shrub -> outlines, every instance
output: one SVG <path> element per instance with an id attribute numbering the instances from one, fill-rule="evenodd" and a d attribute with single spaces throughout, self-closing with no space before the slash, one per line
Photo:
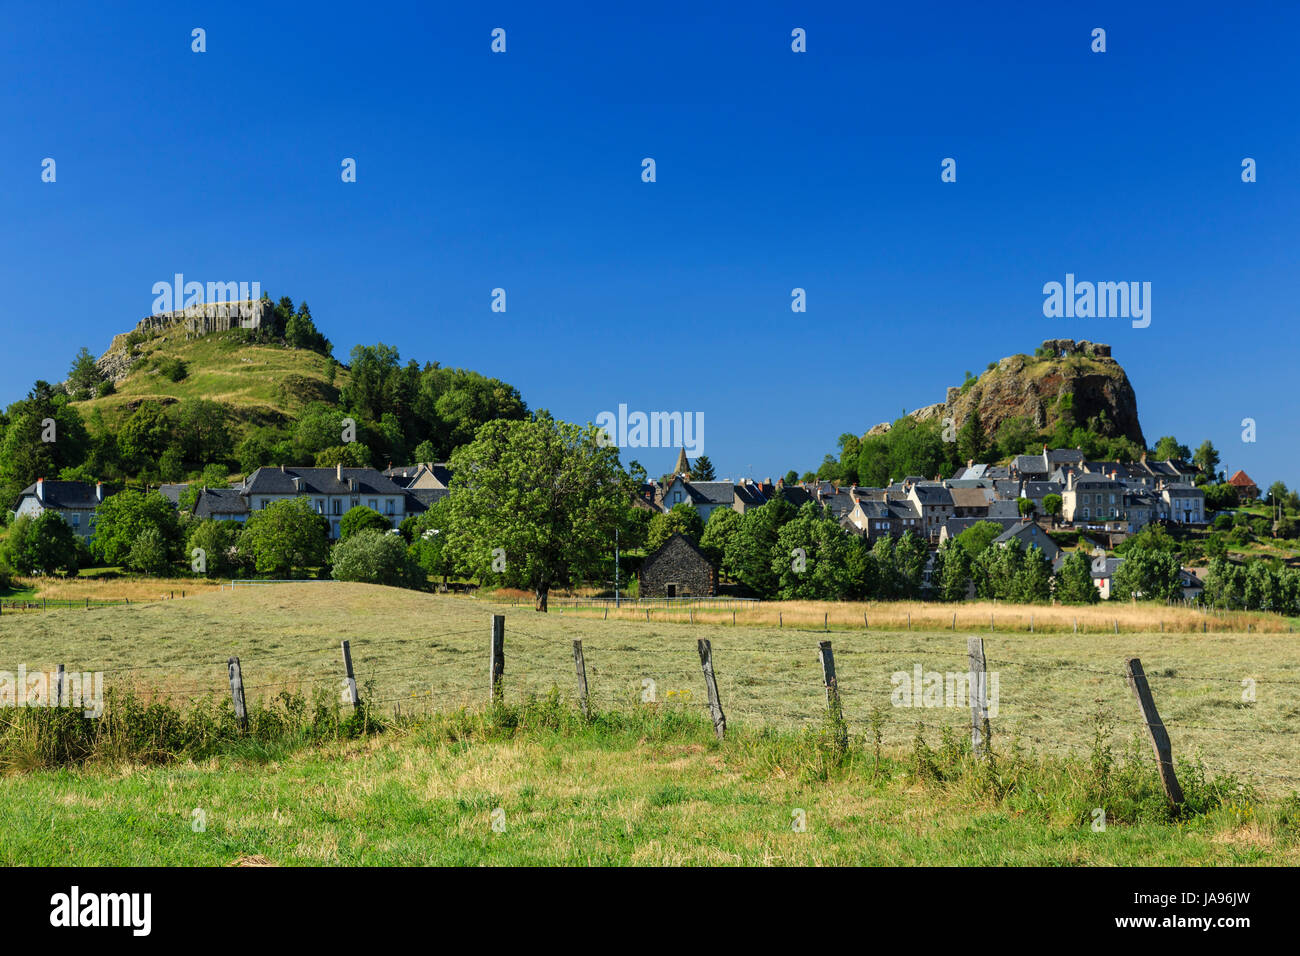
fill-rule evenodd
<path id="1" fill-rule="evenodd" d="M 340 581 L 351 581 L 401 587 L 418 588 L 423 586 L 425 575 L 409 554 L 404 539 L 398 534 L 391 534 L 372 529 L 363 529 L 334 545 L 331 556 L 333 578 Z"/>
<path id="2" fill-rule="evenodd" d="M 391 529 L 391 522 L 376 511 L 368 507 L 357 505 L 344 514 L 340 522 L 340 540 L 346 540 L 359 532 L 366 530 L 376 530 L 382 532 L 386 532 Z"/>

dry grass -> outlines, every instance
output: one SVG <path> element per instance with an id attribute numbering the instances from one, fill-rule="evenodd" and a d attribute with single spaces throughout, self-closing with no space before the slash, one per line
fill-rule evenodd
<path id="1" fill-rule="evenodd" d="M 982 601 L 948 604 L 914 601 L 866 602 L 777 601 L 726 609 L 648 607 L 651 621 L 732 624 L 747 626 L 826 627 L 833 629 L 930 630 L 987 631 L 1030 631 L 1031 623 L 1035 633 L 1066 632 L 1077 633 L 1147 632 L 1186 633 L 1290 632 L 1290 622 L 1274 614 L 1246 612 L 1206 613 L 1192 608 L 1105 602 L 1093 606 L 1021 605 Z M 564 606 L 564 614 L 624 620 L 646 620 L 647 609 L 630 602 L 619 609 L 587 606 Z M 526 596 L 519 603 L 530 603 Z"/>
<path id="2" fill-rule="evenodd" d="M 484 600 L 338 583 L 304 583 L 210 592 L 188 599 L 106 608 L 4 616 L 0 621 L 0 670 L 48 668 L 63 662 L 70 670 L 105 670 L 107 684 L 154 688 L 164 694 L 228 694 L 226 658 L 240 655 L 249 698 L 266 697 L 291 688 L 337 696 L 343 683 L 339 641 L 350 639 L 357 678 L 370 699 L 383 709 L 441 709 L 485 700 L 490 613 L 506 614 L 505 694 L 511 701 L 559 687 L 567 696 L 575 687 L 572 640 L 582 639 L 593 702 L 599 708 L 636 707 L 653 680 L 658 707 L 704 708 L 696 638 L 710 638 L 724 707 L 731 722 L 745 726 L 809 727 L 820 724 L 826 709 L 817 656 L 818 641 L 832 639 L 851 732 L 869 736 L 873 712 L 879 712 L 885 745 L 906 748 L 921 722 L 931 738 L 941 726 L 963 734 L 970 716 L 963 706 L 893 707 L 894 674 L 966 672 L 966 622 L 983 612 L 960 607 L 958 630 L 887 627 L 877 618 L 868 632 L 851 626 L 849 604 L 828 607 L 845 615 L 841 629 L 767 626 L 745 618 L 697 618 L 695 624 L 630 617 L 605 621 L 568 608 L 545 615 Z M 998 673 L 999 710 L 992 722 L 995 741 L 1050 753 L 1087 753 L 1099 711 L 1113 722 L 1116 746 L 1143 739 L 1138 713 L 1123 674 L 1124 657 L 1140 656 L 1178 756 L 1201 755 L 1210 769 L 1245 774 L 1267 792 L 1290 792 L 1299 762 L 1300 644 L 1287 632 L 1110 632 L 1101 623 L 1087 633 L 997 630 L 983 635 L 991 669 Z M 782 613 L 802 612 L 820 626 L 820 605 L 782 605 Z M 1242 700 L 1244 679 L 1255 680 L 1255 701 Z M 1035 608 L 1034 613 L 1074 614 L 1074 609 Z"/>
<path id="3" fill-rule="evenodd" d="M 219 591 L 222 587 L 229 588 L 229 582 L 198 577 L 169 578 L 138 576 L 124 577 L 83 577 L 69 578 L 47 577 L 21 577 L 16 579 L 21 587 L 35 589 L 37 593 L 35 601 L 46 598 L 52 601 L 82 601 L 88 598 L 92 601 L 116 601 L 129 600 L 134 603 L 176 599 L 202 593 Z"/>

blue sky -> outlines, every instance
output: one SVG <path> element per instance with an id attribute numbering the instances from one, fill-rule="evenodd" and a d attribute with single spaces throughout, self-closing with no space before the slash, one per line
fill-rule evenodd
<path id="1" fill-rule="evenodd" d="M 1109 342 L 1133 381 L 1148 442 L 1170 432 L 1189 445 L 1211 437 L 1228 467 L 1300 485 L 1295 378 L 1299 134 L 1296 6 L 1182 4 L 1162 12 L 1120 4 L 900 5 L 751 3 L 729 14 L 676 3 L 616 6 L 366 4 L 12 4 L 1 36 L 0 273 L 4 290 L 0 403 L 23 396 L 34 379 L 62 380 L 79 345 L 98 353 L 152 308 L 152 284 L 180 272 L 197 281 L 256 280 L 275 297 L 305 298 L 342 361 L 353 344 L 385 341 L 409 357 L 476 369 L 516 384 L 530 405 L 581 422 L 618 407 L 704 413 L 704 449 L 724 477 L 813 469 L 838 437 L 939 399 L 964 373 L 1055 336 Z M 1152 282 L 1152 325 L 1139 330 L 1122 319 L 1045 319 L 1041 286 L 1070 272 L 1082 279 Z M 672 449 L 627 451 L 656 475 L 672 466 Z M 807 314 L 790 312 L 791 288 L 807 289 Z M 942 158 L 957 159 L 957 183 L 940 183 Z M 1258 183 L 1241 183 L 1242 158 L 1258 161 Z M 492 28 L 507 30 L 506 54 L 489 52 Z M 1107 29 L 1107 53 L 1090 52 L 1092 28 Z M 342 158 L 357 159 L 357 183 L 340 182 Z M 42 158 L 56 158 L 58 182 L 41 183 Z M 190 52 L 192 28 L 207 30 L 207 53 Z M 507 313 L 489 311 L 494 287 L 507 289 Z M 806 29 L 808 53 L 790 51 L 792 28 Z M 641 182 L 641 158 L 657 160 L 657 183 Z M 1244 417 L 1258 422 L 1257 443 L 1241 442 Z"/>

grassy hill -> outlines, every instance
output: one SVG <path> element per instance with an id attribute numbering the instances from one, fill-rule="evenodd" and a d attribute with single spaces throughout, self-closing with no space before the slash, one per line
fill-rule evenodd
<path id="1" fill-rule="evenodd" d="M 278 345 L 252 344 L 245 330 L 236 330 L 187 339 L 178 335 L 153 337 L 138 345 L 139 359 L 113 394 L 72 404 L 87 420 L 98 410 L 110 426 L 121 422 L 144 401 L 174 402 L 199 397 L 229 405 L 236 421 L 244 425 L 282 424 L 292 419 L 311 401 L 336 402 L 348 370 L 315 352 Z M 175 382 L 166 372 L 173 359 L 185 363 L 186 376 Z"/>

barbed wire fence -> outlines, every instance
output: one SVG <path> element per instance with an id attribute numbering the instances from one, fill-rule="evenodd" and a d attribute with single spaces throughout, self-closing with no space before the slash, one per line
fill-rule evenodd
<path id="1" fill-rule="evenodd" d="M 225 657 L 213 655 L 136 664 L 86 667 L 120 683 L 162 680 L 167 693 L 192 700 L 229 691 L 238 718 L 247 719 L 247 700 L 270 700 L 282 693 L 338 692 L 340 703 L 404 717 L 527 699 L 558 689 L 586 714 L 600 709 L 683 708 L 705 714 L 722 740 L 729 720 L 752 726 L 794 729 L 822 727 L 832 703 L 856 734 L 875 733 L 884 747 L 907 747 L 921 731 L 969 737 L 977 754 L 993 741 L 1019 749 L 1026 740 L 1045 755 L 1077 754 L 1091 748 L 1098 721 L 1145 742 L 1173 803 L 1183 800 L 1175 777 L 1170 731 L 1178 738 L 1181 756 L 1193 744 L 1221 756 L 1241 734 L 1268 743 L 1256 766 L 1234 765 L 1233 772 L 1264 780 L 1300 785 L 1300 776 L 1288 772 L 1300 754 L 1300 727 L 1285 725 L 1294 707 L 1254 726 L 1180 718 L 1168 724 L 1157 711 L 1156 698 L 1178 702 L 1192 685 L 1223 689 L 1229 685 L 1295 688 L 1300 679 L 1176 673 L 1171 667 L 1147 672 L 1137 657 L 1111 668 L 1062 660 L 1029 660 L 985 653 L 984 637 L 948 638 L 942 632 L 919 635 L 927 647 L 893 647 L 867 631 L 857 634 L 788 627 L 779 633 L 779 645 L 758 643 L 713 627 L 691 647 L 679 639 L 644 640 L 618 631 L 575 639 L 512 625 L 507 640 L 505 615 L 492 614 L 489 629 L 466 626 L 430 634 L 344 639 L 337 644 Z M 1002 687 L 1028 688 L 1024 674 L 1051 680 L 1051 694 L 1002 695 Z M 425 663 L 412 664 L 411 652 L 417 652 Z M 1233 709 L 1250 705 L 1232 700 Z"/>

